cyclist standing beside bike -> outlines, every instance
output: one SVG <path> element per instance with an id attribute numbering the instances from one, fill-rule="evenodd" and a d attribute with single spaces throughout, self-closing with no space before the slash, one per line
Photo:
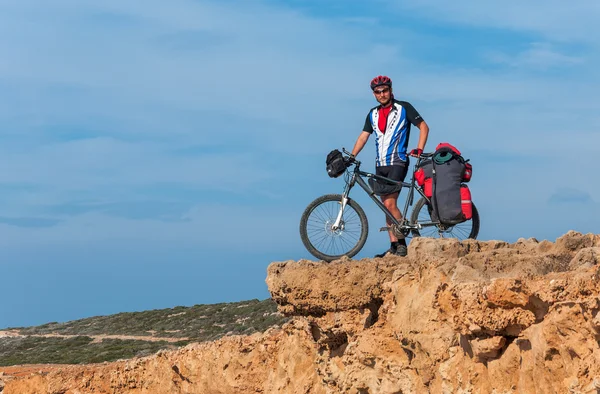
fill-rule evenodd
<path id="1" fill-rule="evenodd" d="M 409 155 L 417 157 L 422 153 L 428 138 L 429 128 L 427 124 L 413 106 L 409 102 L 396 100 L 393 95 L 391 78 L 384 76 L 377 76 L 371 82 L 370 86 L 379 105 L 371 109 L 367 115 L 363 131 L 359 136 L 352 151 L 352 156 L 357 156 L 364 146 L 374 131 L 376 135 L 376 174 L 397 181 L 404 181 L 409 167 Z M 375 192 L 380 196 L 383 203 L 396 219 L 400 220 L 402 215 L 397 205 L 397 201 L 400 190 L 397 186 L 376 183 Z M 389 230 L 390 249 L 374 257 L 382 257 L 388 253 L 403 256 L 407 256 L 407 246 L 404 237 L 399 239 Z M 411 124 L 420 129 L 420 134 L 417 148 L 407 154 L 407 150 L 410 133 Z M 386 216 L 388 228 L 392 224 Z"/>

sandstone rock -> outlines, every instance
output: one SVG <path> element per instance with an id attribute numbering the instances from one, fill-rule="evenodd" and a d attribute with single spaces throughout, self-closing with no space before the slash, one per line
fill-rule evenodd
<path id="1" fill-rule="evenodd" d="M 522 238 L 512 244 L 501 241 L 486 241 L 415 238 L 410 242 L 408 258 L 391 257 L 357 261 L 345 259 L 330 263 L 305 261 L 272 263 L 269 267 L 266 283 L 281 312 L 294 317 L 290 323 L 262 334 L 224 338 L 216 342 L 190 345 L 177 351 L 163 351 L 149 357 L 91 366 L 66 366 L 48 373 L 17 377 L 7 381 L 4 394 L 57 393 L 163 394 L 226 393 L 336 393 L 370 394 L 385 393 L 590 393 L 600 391 L 600 267 L 598 263 L 600 236 L 570 232 L 553 242 Z"/>
<path id="2" fill-rule="evenodd" d="M 268 268 L 266 281 L 271 291 L 271 296 L 280 306 L 280 312 L 290 315 L 322 315 L 331 311 L 342 311 L 368 307 L 376 300 L 381 299 L 384 292 L 383 284 L 391 279 L 396 268 L 396 260 L 388 260 L 378 259 L 369 264 L 356 261 L 337 261 L 330 263 L 317 263 L 305 261 L 296 262 L 292 261 L 271 264 Z"/>
<path id="3" fill-rule="evenodd" d="M 556 245 L 567 250 L 571 251 L 575 251 L 584 248 L 588 248 L 594 246 L 597 241 L 597 237 L 593 234 L 589 234 L 585 235 L 575 231 L 571 230 L 564 235 L 560 237 L 556 240 Z"/>
<path id="4" fill-rule="evenodd" d="M 580 267 L 586 268 L 590 268 L 596 265 L 600 264 L 600 247 L 591 247 L 587 248 L 584 248 L 578 251 L 569 264 L 569 269 L 574 270 Z"/>
<path id="5" fill-rule="evenodd" d="M 473 356 L 478 358 L 480 360 L 484 360 L 496 358 L 500 355 L 500 352 L 503 348 L 507 341 L 505 337 L 499 336 L 485 339 L 473 339 L 470 343 L 473 354 Z"/>

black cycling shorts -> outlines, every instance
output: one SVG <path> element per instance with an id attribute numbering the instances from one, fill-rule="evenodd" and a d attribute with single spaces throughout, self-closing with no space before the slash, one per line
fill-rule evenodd
<path id="1" fill-rule="evenodd" d="M 405 163 L 388 166 L 377 166 L 375 174 L 381 176 L 397 181 L 404 181 L 408 171 L 408 163 Z M 376 180 L 370 177 L 369 182 L 375 193 L 376 194 L 381 196 L 395 193 L 400 191 L 402 186 L 388 183 L 384 181 Z"/>

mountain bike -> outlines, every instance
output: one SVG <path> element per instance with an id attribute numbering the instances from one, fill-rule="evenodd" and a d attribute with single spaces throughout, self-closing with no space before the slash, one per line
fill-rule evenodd
<path id="1" fill-rule="evenodd" d="M 433 157 L 434 153 L 422 153 L 416 160 L 410 183 L 398 181 L 360 170 L 361 162 L 355 159 L 349 152 L 342 148 L 346 165 L 344 173 L 345 186 L 342 194 L 328 194 L 317 198 L 308 205 L 301 216 L 300 225 L 300 233 L 303 244 L 312 255 L 329 263 L 344 256 L 353 257 L 362 249 L 366 242 L 369 230 L 367 216 L 359 204 L 349 196 L 352 189 L 357 183 L 384 213 L 391 223 L 391 227 L 382 227 L 379 231 L 391 231 L 398 237 L 420 236 L 457 238 L 463 240 L 468 238 L 475 239 L 479 233 L 480 219 L 476 206 L 472 202 L 472 219 L 453 225 L 444 224 L 437 220 L 432 220 L 433 204 L 415 180 L 415 173 L 424 159 Z M 409 189 L 400 220 L 396 219 L 380 200 L 365 179 L 371 179 Z M 409 219 L 407 214 L 414 201 L 416 191 L 421 197 L 414 206 Z"/>

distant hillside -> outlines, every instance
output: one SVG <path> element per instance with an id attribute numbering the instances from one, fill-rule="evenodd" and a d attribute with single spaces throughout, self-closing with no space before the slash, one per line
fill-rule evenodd
<path id="1" fill-rule="evenodd" d="M 66 364 L 93 363 L 149 355 L 161 349 L 173 349 L 194 342 L 212 341 L 228 335 L 243 334 L 245 335 L 264 331 L 271 326 L 283 324 L 287 319 L 278 313 L 276 305 L 271 299 L 261 301 L 254 300 L 232 303 L 208 304 L 140 312 L 120 313 L 115 315 L 94 317 L 63 323 L 50 323 L 34 327 L 26 327 L 8 328 L 0 332 L 0 366 L 54 363 Z"/>

